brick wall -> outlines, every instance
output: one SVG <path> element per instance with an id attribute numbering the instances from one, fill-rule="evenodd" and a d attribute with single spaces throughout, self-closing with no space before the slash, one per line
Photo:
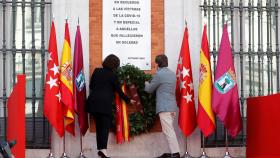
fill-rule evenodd
<path id="1" fill-rule="evenodd" d="M 102 0 L 90 0 L 89 3 L 90 3 L 89 8 L 90 6 L 89 15 L 89 25 L 90 38 L 89 36 L 90 42 L 89 40 L 90 46 L 90 51 L 89 53 L 90 57 L 89 61 L 90 65 L 90 75 L 96 67 L 100 67 L 102 63 Z M 150 71 L 145 72 L 147 73 L 154 73 L 155 71 L 155 64 L 154 62 L 155 56 L 163 52 L 164 52 L 164 0 L 151 0 L 152 11 L 151 20 L 151 28 L 152 36 L 151 34 L 152 40 L 151 38 L 152 46 L 151 54 L 152 64 L 152 70 Z M 153 131 L 157 131 L 161 129 L 160 124 L 159 126 L 159 121 L 157 120 L 154 128 Z M 91 131 L 95 131 L 93 121 L 91 121 Z M 133 111 L 132 109 L 128 111 Z"/>

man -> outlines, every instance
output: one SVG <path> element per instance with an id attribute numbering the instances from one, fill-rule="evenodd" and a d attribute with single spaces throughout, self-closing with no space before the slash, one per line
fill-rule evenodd
<path id="1" fill-rule="evenodd" d="M 176 113 L 177 107 L 175 94 L 176 84 L 176 76 L 174 72 L 167 68 L 168 64 L 168 59 L 166 55 L 162 54 L 163 55 L 158 55 L 155 60 L 156 63 L 158 68 L 156 73 L 153 77 L 150 83 L 146 81 L 145 84 L 145 90 L 149 93 L 156 91 L 156 113 L 159 114 L 160 122 L 161 122 L 162 130 L 167 140 L 171 153 L 165 153 L 158 157 L 159 158 L 180 158 L 180 154 L 179 153 L 180 151 L 178 142 L 174 128 L 173 124 L 176 117 Z"/>

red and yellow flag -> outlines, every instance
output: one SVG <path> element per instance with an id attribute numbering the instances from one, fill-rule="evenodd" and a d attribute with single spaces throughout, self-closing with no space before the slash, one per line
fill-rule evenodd
<path id="1" fill-rule="evenodd" d="M 73 94 L 73 78 L 72 59 L 71 54 L 70 37 L 68 25 L 67 21 L 65 24 L 65 38 L 62 52 L 60 68 L 61 72 L 60 80 L 61 84 L 60 85 L 61 97 L 61 101 L 64 107 L 65 129 L 70 133 L 75 136 L 75 124 L 74 113 Z"/>
<path id="2" fill-rule="evenodd" d="M 129 141 L 130 139 L 130 126 L 128 116 L 127 104 L 126 103 L 123 99 L 122 101 L 122 107 L 123 123 L 123 129 L 124 141 Z M 122 88 L 122 89 L 125 94 L 127 93 L 126 88 L 126 83 L 124 83 L 121 88 Z"/>
<path id="3" fill-rule="evenodd" d="M 213 133 L 215 129 L 215 120 L 214 115 L 212 109 L 212 80 L 211 71 L 210 56 L 208 42 L 206 29 L 206 25 L 205 24 L 202 39 L 200 54 L 200 72 L 199 81 L 198 104 L 197 121 L 198 125 L 202 132 L 205 137 L 206 137 Z"/>
<path id="4" fill-rule="evenodd" d="M 120 98 L 118 94 L 116 94 L 115 102 L 116 106 L 116 128 L 117 132 L 116 137 L 118 145 L 119 144 L 123 143 L 125 141 L 130 141 L 130 126 L 129 122 L 128 115 L 127 105 L 125 101 Z M 125 94 L 127 93 L 126 88 L 126 84 L 124 83 L 121 88 L 122 90 Z"/>
<path id="5" fill-rule="evenodd" d="M 117 92 L 115 95 L 116 115 L 115 113 L 116 127 L 116 140 L 117 144 L 119 144 L 123 143 L 124 138 L 123 131 L 123 124 L 122 109 L 122 101 Z"/>

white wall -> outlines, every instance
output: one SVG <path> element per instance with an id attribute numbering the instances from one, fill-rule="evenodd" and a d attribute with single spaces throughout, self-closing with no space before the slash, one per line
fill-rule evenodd
<path id="1" fill-rule="evenodd" d="M 194 81 L 198 81 L 199 63 L 199 56 L 201 36 L 201 22 L 200 1 L 196 0 L 165 0 L 165 31 L 165 52 L 169 59 L 169 67 L 175 72 L 177 65 L 178 56 L 180 51 L 184 28 L 186 18 L 188 22 L 190 51 L 191 55 L 193 76 Z M 64 36 L 64 28 L 65 18 L 67 15 L 69 24 L 72 50 L 74 49 L 74 41 L 77 22 L 79 16 L 83 43 L 84 57 L 84 62 L 86 78 L 88 84 L 89 72 L 89 1 L 87 0 L 80 1 L 74 0 L 53 0 L 52 8 L 54 12 L 57 35 L 59 55 L 60 57 Z M 120 145 L 116 145 L 114 133 L 110 133 L 108 147 L 110 155 L 115 158 L 146 158 L 158 156 L 164 152 L 169 152 L 168 149 L 167 143 L 162 133 L 156 132 L 158 133 L 150 133 L 132 138 L 131 142 Z M 83 139 L 84 142 L 83 147 L 85 155 L 90 158 L 97 157 L 96 142 L 95 144 L 96 134 L 88 132 Z M 188 150 L 191 155 L 198 157 L 201 153 L 201 147 L 200 133 L 198 129 L 188 138 Z M 77 157 L 80 152 L 80 148 L 79 137 L 73 137 L 67 134 L 66 139 L 66 153 L 71 157 Z M 56 157 L 60 157 L 63 151 L 63 140 L 58 137 L 54 131 L 53 133 L 52 143 L 53 145 L 53 150 Z M 180 141 L 181 155 L 183 155 L 186 150 L 186 140 L 177 127 L 177 135 Z M 206 150 L 209 156 L 222 156 L 224 152 L 224 148 L 210 148 Z M 230 150 L 234 156 L 244 155 L 244 148 L 232 148 Z M 27 154 L 28 158 L 32 158 L 34 151 L 28 149 Z M 198 82 L 194 82 L 195 89 L 198 89 Z M 197 100 L 197 90 L 195 93 L 195 100 Z M 45 154 L 49 152 L 43 151 L 41 152 Z M 79 135 L 77 128 L 77 135 Z"/>

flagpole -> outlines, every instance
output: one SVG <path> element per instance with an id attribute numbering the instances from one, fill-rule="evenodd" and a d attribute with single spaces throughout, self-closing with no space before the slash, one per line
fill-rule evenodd
<path id="1" fill-rule="evenodd" d="M 79 25 L 79 16 L 78 18 L 78 27 Z"/>
<path id="2" fill-rule="evenodd" d="M 65 138 L 66 140 L 65 136 L 66 138 L 66 134 L 65 132 L 63 139 L 63 153 L 61 157 L 59 158 L 69 158 L 67 155 L 65 151 Z M 66 14 L 65 21 L 67 24 L 68 22 L 68 17 Z M 65 119 L 64 117 L 64 121 L 65 123 Z"/>
<path id="3" fill-rule="evenodd" d="M 186 136 L 186 151 L 184 156 L 182 157 L 185 158 L 193 158 L 188 152 L 188 139 Z M 185 18 L 185 27 L 187 27 L 187 18 Z"/>
<path id="4" fill-rule="evenodd" d="M 185 155 L 181 158 L 193 158 L 188 152 L 188 146 L 187 137 L 186 139 L 186 150 Z"/>
<path id="5" fill-rule="evenodd" d="M 225 129 L 225 136 L 226 134 L 225 138 L 225 142 L 226 150 L 225 154 L 223 158 L 232 158 L 229 153 L 228 148 L 228 131 L 229 130 Z M 229 18 L 225 21 L 224 25 L 228 25 L 229 19 Z"/>
<path id="6" fill-rule="evenodd" d="M 82 140 L 82 134 L 80 132 L 80 152 L 81 150 L 79 157 L 77 158 L 85 158 L 87 157 L 83 154 L 82 149 L 83 148 L 82 145 L 83 141 Z"/>
<path id="7" fill-rule="evenodd" d="M 83 145 L 82 136 L 83 138 L 82 132 L 80 127 L 80 156 L 79 154 L 78 158 L 86 158 L 86 157 L 83 153 Z M 78 22 L 77 27 L 79 27 L 80 22 L 79 24 L 80 19 L 79 21 L 79 15 L 78 18 Z M 76 41 L 75 42 L 76 44 Z M 75 57 L 74 58 L 75 60 Z M 75 77 L 75 74 L 74 75 Z"/>
<path id="8" fill-rule="evenodd" d="M 225 129 L 225 136 L 226 134 L 225 138 L 225 142 L 226 150 L 225 154 L 223 158 L 232 158 L 229 152 L 228 147 L 228 131 L 229 130 Z M 230 18 L 228 18 L 225 23 L 224 25 L 228 25 L 229 19 Z"/>
<path id="9" fill-rule="evenodd" d="M 225 132 L 226 132 L 226 138 L 225 142 L 226 150 L 224 157 L 225 158 L 231 158 L 231 157 L 228 150 L 228 135 L 227 128 Z M 225 25 L 226 24 L 227 25 L 229 21 L 229 19 L 227 19 L 224 24 Z"/>
<path id="10" fill-rule="evenodd" d="M 49 154 L 47 158 L 55 158 L 52 152 L 52 126 L 50 126 L 50 134 L 49 138 L 50 144 L 50 150 Z M 54 21 L 55 17 L 54 19 L 54 15 L 52 12 L 52 21 Z"/>
<path id="11" fill-rule="evenodd" d="M 59 158 L 69 158 L 66 153 L 65 150 L 65 136 L 64 134 L 63 141 L 63 153 L 61 157 Z M 66 133 L 65 132 L 65 134 L 66 134 Z"/>
<path id="12" fill-rule="evenodd" d="M 202 139 L 202 144 L 203 148 L 202 155 L 198 158 L 210 158 L 206 155 L 205 148 L 205 138 L 203 134 Z"/>
<path id="13" fill-rule="evenodd" d="M 49 154 L 47 158 L 55 158 L 52 152 L 52 140 L 51 142 L 52 136 L 52 126 L 50 126 L 50 134 L 49 138 L 50 142 L 50 150 Z"/>
<path id="14" fill-rule="evenodd" d="M 226 150 L 225 154 L 223 158 L 232 158 L 230 154 L 229 155 L 228 146 L 228 133 L 227 128 L 225 132 L 226 136 L 225 141 Z"/>

